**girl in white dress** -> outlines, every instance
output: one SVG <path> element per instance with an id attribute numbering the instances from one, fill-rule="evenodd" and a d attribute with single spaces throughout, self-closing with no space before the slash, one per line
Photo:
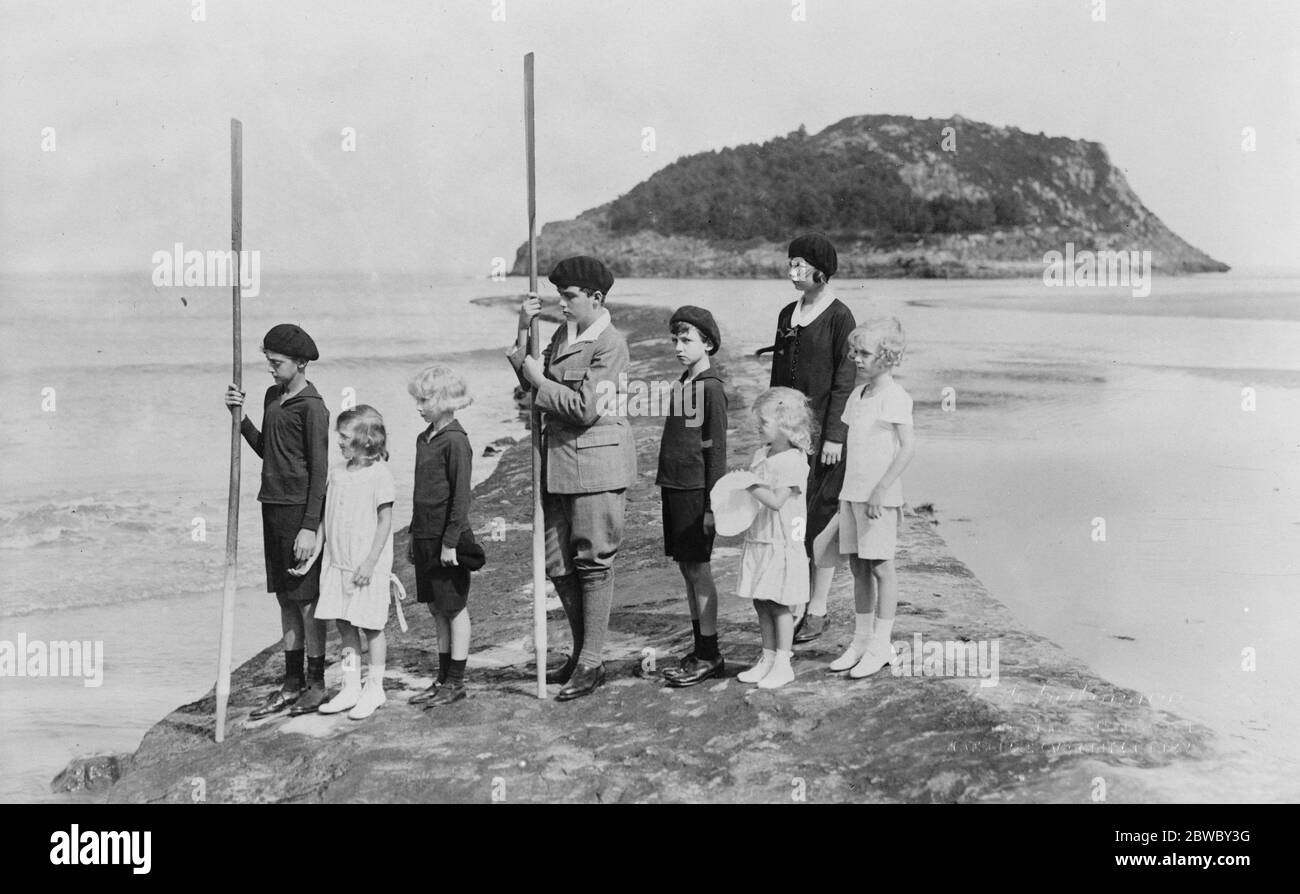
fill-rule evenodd
<path id="1" fill-rule="evenodd" d="M 761 506 L 745 537 L 737 595 L 753 600 L 759 620 L 763 650 L 760 660 L 737 678 L 765 689 L 779 688 L 795 679 L 791 665 L 793 628 L 791 608 L 805 605 L 809 599 L 808 559 L 803 540 L 806 525 L 805 488 L 809 471 L 806 457 L 813 444 L 813 419 L 807 398 L 800 392 L 783 386 L 766 390 L 756 401 L 753 409 L 764 443 L 756 452 L 750 467 L 756 480 L 746 488 Z"/>
<path id="2" fill-rule="evenodd" d="M 387 700 L 382 686 L 386 659 L 385 626 L 387 622 L 393 557 L 392 516 L 395 488 L 387 463 L 386 433 L 382 416 L 371 406 L 361 405 L 340 414 L 337 421 L 338 445 L 347 465 L 335 465 L 329 471 L 324 522 L 324 560 L 321 576 L 321 593 L 316 612 L 317 619 L 335 619 L 343 645 L 344 688 L 332 699 L 318 709 L 327 715 L 347 711 L 354 721 L 368 717 Z M 370 665 L 365 687 L 361 686 L 360 631 L 367 636 Z"/>

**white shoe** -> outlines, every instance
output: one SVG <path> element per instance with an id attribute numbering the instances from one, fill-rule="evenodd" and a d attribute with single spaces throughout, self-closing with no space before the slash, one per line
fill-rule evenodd
<path id="1" fill-rule="evenodd" d="M 829 665 L 829 670 L 833 672 L 840 672 L 849 670 L 858 664 L 867 651 L 871 640 L 869 636 L 860 637 L 854 636 L 844 653 Z"/>
<path id="2" fill-rule="evenodd" d="M 795 677 L 788 655 L 781 654 L 776 657 L 770 670 L 757 684 L 759 689 L 774 689 L 779 688 L 793 681 Z"/>
<path id="3" fill-rule="evenodd" d="M 886 666 L 891 665 L 895 657 L 895 653 L 892 643 L 887 642 L 881 643 L 874 638 L 860 660 L 849 672 L 850 678 L 859 679 L 873 675 Z"/>
<path id="4" fill-rule="evenodd" d="M 324 714 L 335 714 L 347 711 L 355 706 L 362 694 L 362 688 L 359 682 L 355 683 L 348 681 L 344 688 L 338 692 L 334 698 L 319 706 L 317 710 Z"/>
<path id="5" fill-rule="evenodd" d="M 758 662 L 751 668 L 738 674 L 737 679 L 743 683 L 757 683 L 763 679 L 771 669 L 775 660 L 775 651 L 763 650 L 762 655 Z"/>
<path id="6" fill-rule="evenodd" d="M 367 718 L 388 701 L 381 684 L 377 685 L 368 682 L 355 705 L 347 716 L 353 720 L 361 720 Z"/>

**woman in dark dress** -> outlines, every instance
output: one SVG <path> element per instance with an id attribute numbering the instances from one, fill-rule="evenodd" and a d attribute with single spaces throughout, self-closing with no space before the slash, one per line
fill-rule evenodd
<path id="1" fill-rule="evenodd" d="M 838 499 L 844 475 L 843 448 L 847 427 L 840 417 L 857 376 L 854 364 L 847 359 L 848 336 L 856 324 L 852 311 L 836 297 L 829 281 L 837 269 L 837 254 L 829 239 L 817 233 L 798 236 L 789 246 L 789 278 L 801 297 L 783 308 L 779 315 L 769 387 L 791 387 L 807 395 L 820 431 L 808 478 L 805 543 L 810 559 L 810 600 L 806 615 L 797 621 L 795 644 L 816 640 L 826 627 L 827 601 L 839 550 L 832 550 L 830 567 L 818 567 L 813 558 L 814 541 L 838 512 Z"/>

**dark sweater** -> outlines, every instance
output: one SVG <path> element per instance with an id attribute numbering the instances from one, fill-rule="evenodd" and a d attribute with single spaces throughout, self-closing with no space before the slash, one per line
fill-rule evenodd
<path id="1" fill-rule="evenodd" d="M 463 531 L 469 528 L 469 507 L 471 492 L 472 449 L 466 433 L 458 421 L 454 420 L 430 439 L 432 425 L 417 437 L 413 508 L 410 536 L 415 539 L 441 540 L 443 547 L 455 549 Z"/>
<path id="2" fill-rule="evenodd" d="M 791 387 L 807 395 L 820 433 L 816 453 L 825 441 L 844 443 L 848 428 L 841 418 L 847 399 L 855 384 L 856 368 L 847 356 L 848 336 L 856 325 L 852 312 L 837 298 L 809 324 L 791 331 L 791 320 L 796 303 L 788 304 L 779 314 L 771 374 L 770 387 Z"/>
<path id="3" fill-rule="evenodd" d="M 714 484 L 725 474 L 727 455 L 727 400 L 723 382 L 715 370 L 711 368 L 701 373 L 692 383 L 686 383 L 687 372 L 681 376 L 682 387 L 674 389 L 660 447 L 658 473 L 655 481 L 658 486 L 675 489 L 705 489 L 705 511 L 710 509 L 709 495 Z"/>
<path id="4" fill-rule="evenodd" d="M 274 384 L 265 393 L 262 432 L 246 417 L 242 420 L 241 433 L 263 462 L 258 500 L 263 503 L 306 506 L 301 528 L 314 531 L 319 528 L 323 515 L 328 472 L 329 412 L 317 390 L 309 381 L 303 390 L 281 403 L 281 388 Z"/>

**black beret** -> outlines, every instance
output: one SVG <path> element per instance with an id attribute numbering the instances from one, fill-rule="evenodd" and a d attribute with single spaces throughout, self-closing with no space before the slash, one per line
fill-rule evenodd
<path id="1" fill-rule="evenodd" d="M 476 571 L 482 568 L 486 563 L 486 556 L 482 546 L 477 543 L 470 528 L 466 528 L 462 532 L 456 547 L 457 559 L 460 566 L 471 571 Z"/>
<path id="2" fill-rule="evenodd" d="M 820 272 L 828 279 L 834 275 L 838 267 L 837 253 L 830 241 L 823 235 L 814 233 L 799 236 L 789 244 L 788 258 L 801 257 Z"/>
<path id="3" fill-rule="evenodd" d="M 673 314 L 669 324 L 670 332 L 680 322 L 688 323 L 693 326 L 706 338 L 712 343 L 708 352 L 711 356 L 720 348 L 721 342 L 719 329 L 711 313 L 706 309 L 689 305 L 678 308 Z"/>
<path id="4" fill-rule="evenodd" d="M 316 361 L 319 357 L 317 346 L 308 334 L 297 325 L 285 323 L 274 326 L 264 337 L 262 345 L 263 350 L 309 361 Z"/>
<path id="5" fill-rule="evenodd" d="M 561 260 L 554 267 L 548 277 L 549 281 L 560 289 L 574 286 L 600 292 L 607 296 L 614 282 L 614 277 L 607 267 L 598 259 L 587 256 L 576 256 Z"/>

